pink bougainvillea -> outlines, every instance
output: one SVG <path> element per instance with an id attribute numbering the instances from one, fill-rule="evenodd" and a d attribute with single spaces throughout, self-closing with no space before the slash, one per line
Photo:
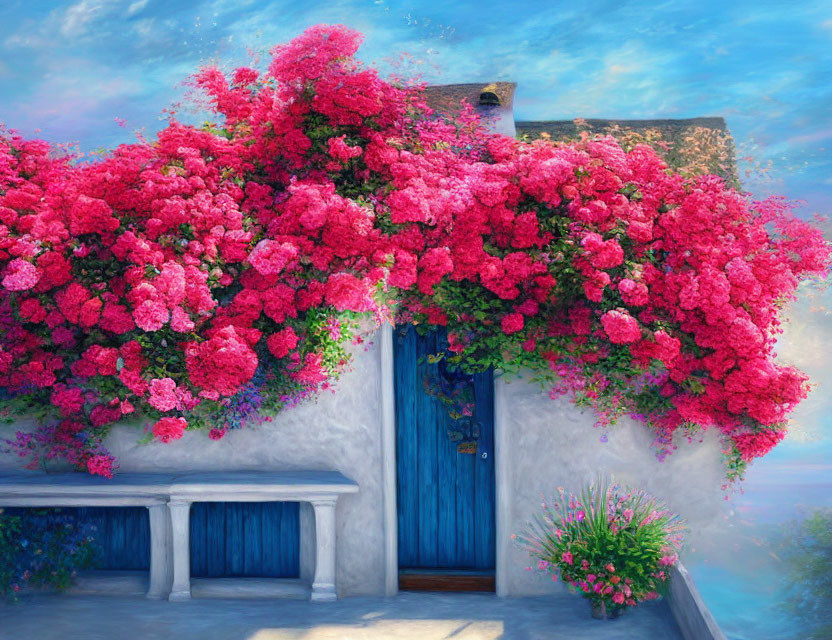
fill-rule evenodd
<path id="1" fill-rule="evenodd" d="M 155 438 L 162 442 L 168 442 L 179 439 L 183 436 L 184 432 L 187 427 L 187 422 L 184 418 L 176 417 L 165 417 L 160 419 L 153 425 L 152 432 Z"/>
<path id="2" fill-rule="evenodd" d="M 0 384 L 14 396 L 4 404 L 24 410 L 39 401 L 54 414 L 55 424 L 35 437 L 22 434 L 9 446 L 22 456 L 61 457 L 94 473 L 111 473 L 99 444 L 110 425 L 135 409 L 148 419 L 157 440 L 176 440 L 188 429 L 210 428 L 215 440 L 256 413 L 270 415 L 328 385 L 350 359 L 345 350 L 362 316 L 445 326 L 454 337 L 448 363 L 471 372 L 494 366 L 509 372 L 529 367 L 561 394 L 595 407 L 602 423 L 628 413 L 648 423 L 662 452 L 670 451 L 674 432 L 694 424 L 722 431 L 737 469 L 781 439 L 787 414 L 807 393 L 806 377 L 772 358 L 779 311 L 804 277 L 826 273 L 830 251 L 818 230 L 794 217 L 783 200 L 752 201 L 712 175 L 678 175 L 644 144 L 625 152 L 611 137 L 586 137 L 574 143 L 524 142 L 486 133 L 473 111 L 463 107 L 458 115 L 435 114 L 425 105 L 421 87 L 389 83 L 353 59 L 362 36 L 345 27 L 319 25 L 274 50 L 267 72 L 241 67 L 228 77 L 214 67 L 201 70 L 192 82 L 208 95 L 220 121 L 198 129 L 171 120 L 154 141 L 120 146 L 96 163 L 74 163 L 41 142 L 3 131 L 0 138 Z"/>
<path id="3" fill-rule="evenodd" d="M 604 330 L 610 341 L 615 344 L 629 344 L 637 342 L 641 339 L 641 330 L 637 319 L 633 317 L 625 310 L 612 310 L 605 313 L 601 316 L 601 323 Z"/>

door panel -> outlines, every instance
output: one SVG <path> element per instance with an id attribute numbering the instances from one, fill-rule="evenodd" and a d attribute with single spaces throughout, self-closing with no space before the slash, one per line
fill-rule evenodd
<path id="1" fill-rule="evenodd" d="M 33 513 L 44 522 L 52 522 L 50 514 L 56 514 L 62 522 L 67 521 L 81 528 L 87 534 L 94 538 L 97 549 L 95 565 L 95 569 L 105 570 L 132 571 L 148 570 L 150 562 L 150 530 L 148 509 L 144 507 L 65 507 L 44 509 L 20 507 L 22 508 L 3 508 L 6 514 L 24 517 Z"/>
<path id="2" fill-rule="evenodd" d="M 470 381 L 473 390 L 474 410 L 470 419 L 452 420 L 447 408 L 435 397 L 427 393 L 424 381 L 441 379 L 443 369 L 439 364 L 421 361 L 447 347 L 446 333 L 438 330 L 421 337 L 413 327 L 398 327 L 394 339 L 397 434 L 399 565 L 401 569 L 426 569 L 493 570 L 495 561 L 493 422 L 493 376 L 491 370 L 477 375 Z M 466 430 L 467 435 L 462 442 L 476 443 L 476 454 L 460 451 L 460 433 Z M 478 431 L 477 438 L 472 437 L 472 427 Z"/>
<path id="3" fill-rule="evenodd" d="M 192 504 L 190 526 L 191 573 L 195 577 L 258 577 L 295 578 L 299 576 L 299 504 L 290 502 L 206 502 Z"/>

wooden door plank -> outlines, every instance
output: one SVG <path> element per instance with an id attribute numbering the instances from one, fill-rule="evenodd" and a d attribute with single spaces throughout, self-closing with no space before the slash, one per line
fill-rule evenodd
<path id="1" fill-rule="evenodd" d="M 405 332 L 398 328 L 394 331 L 394 369 L 395 409 L 397 425 L 397 486 L 399 562 L 401 566 L 418 566 L 418 455 L 416 421 L 416 401 L 420 391 L 416 363 L 416 342 L 414 338 L 415 330 L 409 326 Z"/>
<path id="2" fill-rule="evenodd" d="M 253 502 L 243 503 L 243 575 L 249 577 L 263 577 L 262 557 L 263 543 L 264 543 L 261 526 L 263 521 L 263 503 Z"/>
<path id="3" fill-rule="evenodd" d="M 276 503 L 274 509 L 275 514 L 279 516 L 280 525 L 279 530 L 279 540 L 274 541 L 281 548 L 280 559 L 280 577 L 293 578 L 299 577 L 299 503 Z"/>
<path id="4" fill-rule="evenodd" d="M 442 567 L 456 566 L 457 562 L 458 515 L 457 492 L 455 488 L 457 472 L 457 461 L 456 444 L 446 435 L 450 424 L 450 418 L 440 410 L 438 424 L 438 464 L 437 472 L 440 480 L 438 484 L 438 519 L 437 536 L 438 540 L 437 561 L 437 566 Z"/>
<path id="5" fill-rule="evenodd" d="M 419 472 L 421 476 L 418 484 L 419 502 L 418 520 L 419 532 L 419 567 L 436 567 L 438 558 L 438 501 L 439 485 L 437 457 L 438 447 L 438 434 L 440 422 L 440 411 L 444 411 L 436 406 L 437 402 L 423 391 L 417 395 L 418 411 L 416 415 L 419 454 L 418 459 Z M 431 332 L 416 343 L 421 347 L 417 351 L 417 356 L 421 357 L 437 351 L 437 332 Z M 424 361 L 418 365 L 418 382 L 421 387 L 424 376 L 430 371 L 435 372 L 436 366 Z M 413 330 L 414 338 L 419 337 Z"/>
<path id="6" fill-rule="evenodd" d="M 481 569 L 494 569 L 496 560 L 495 474 L 494 426 L 493 371 L 487 371 L 476 375 L 474 380 L 475 390 L 476 413 L 477 419 L 481 425 L 480 446 L 475 464 L 475 551 L 474 566 Z"/>

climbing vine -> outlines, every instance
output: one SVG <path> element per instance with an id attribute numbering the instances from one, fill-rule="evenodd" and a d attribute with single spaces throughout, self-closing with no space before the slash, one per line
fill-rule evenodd
<path id="1" fill-rule="evenodd" d="M 602 424 L 632 414 L 653 429 L 660 453 L 671 450 L 674 433 L 695 427 L 719 429 L 735 472 L 782 440 L 788 413 L 807 393 L 806 375 L 776 363 L 772 352 L 780 310 L 803 278 L 825 274 L 831 254 L 819 230 L 793 216 L 782 199 L 755 202 L 714 176 L 672 172 L 651 147 L 637 143 L 625 152 L 611 137 L 585 137 L 573 143 L 525 142 L 486 133 L 471 108 L 453 115 L 432 113 L 418 88 L 389 83 L 354 59 L 362 36 L 346 27 L 319 25 L 275 49 L 267 71 L 239 68 L 228 77 L 216 68 L 201 69 L 192 82 L 210 98 L 218 120 L 196 128 L 171 120 L 154 141 L 120 146 L 95 163 L 84 163 L 7 130 L 0 137 L 0 383 L 11 391 L 7 412 L 39 413 L 39 431 L 19 434 L 7 447 L 34 463 L 60 457 L 92 473 L 111 475 L 116 463 L 101 443 L 111 425 L 136 412 L 145 417 L 153 439 L 178 440 L 186 429 L 206 428 L 214 439 L 256 415 L 272 415 L 329 385 L 348 364 L 348 343 L 361 339 L 358 323 L 396 321 L 447 327 L 450 364 L 469 374 L 494 366 L 509 373 L 528 368 L 553 391 L 595 408 Z"/>

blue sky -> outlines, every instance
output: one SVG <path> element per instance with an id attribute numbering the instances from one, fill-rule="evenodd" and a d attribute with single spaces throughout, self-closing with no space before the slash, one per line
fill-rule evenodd
<path id="1" fill-rule="evenodd" d="M 181 81 L 202 62 L 216 60 L 230 67 L 250 62 L 250 50 L 264 54 L 271 45 L 289 39 L 312 23 L 345 23 L 367 34 L 360 58 L 387 71 L 399 52 L 412 55 L 405 67 L 433 82 L 512 80 L 518 82 L 516 113 L 518 119 L 565 119 L 576 117 L 642 118 L 723 115 L 745 154 L 772 168 L 746 184 L 758 194 L 780 193 L 807 201 L 806 213 L 832 212 L 832 1 L 773 3 L 748 1 L 636 2 L 597 0 L 582 3 L 337 0 L 322 2 L 230 0 L 2 0 L 0 10 L 0 122 L 53 141 L 78 142 L 84 150 L 131 140 L 135 128 L 151 134 L 161 126 L 160 111 L 182 97 Z M 115 117 L 126 119 L 126 129 L 116 125 Z"/>

